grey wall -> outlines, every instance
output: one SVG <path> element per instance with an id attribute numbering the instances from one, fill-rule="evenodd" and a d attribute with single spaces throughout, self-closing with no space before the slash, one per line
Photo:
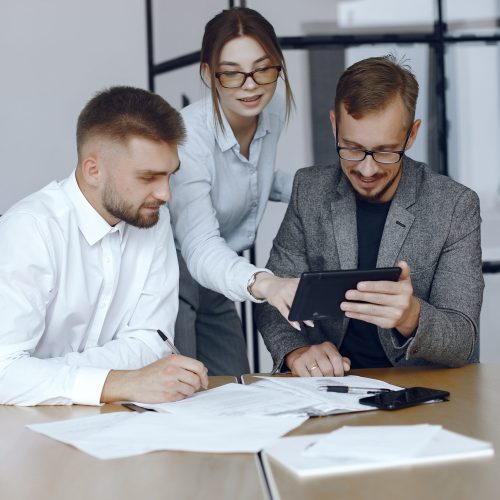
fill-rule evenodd
<path id="1" fill-rule="evenodd" d="M 0 124 L 0 214 L 18 199 L 56 179 L 64 178 L 76 166 L 75 129 L 77 115 L 87 100 L 98 90 L 114 84 L 124 84 L 147 87 L 147 70 L 144 2 L 140 0 L 44 0 L 2 0 L 0 10 L 0 59 L 1 63 L 0 94 L 1 103 Z"/>

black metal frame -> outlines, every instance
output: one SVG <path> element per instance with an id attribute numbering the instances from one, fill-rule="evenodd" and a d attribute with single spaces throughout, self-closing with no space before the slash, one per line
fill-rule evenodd
<path id="1" fill-rule="evenodd" d="M 437 8 L 437 18 L 435 22 L 433 31 L 428 33 L 393 33 L 378 35 L 366 35 L 362 34 L 344 35 L 292 36 L 279 37 L 282 49 L 297 49 L 343 47 L 365 45 L 390 44 L 426 44 L 434 49 L 436 73 L 436 95 L 439 108 L 438 113 L 438 138 L 440 161 L 440 172 L 448 175 L 448 130 L 446 100 L 446 91 L 445 52 L 448 44 L 467 43 L 500 43 L 500 34 L 484 35 L 479 36 L 467 34 L 455 36 L 448 34 L 447 25 L 443 19 L 443 0 L 435 0 Z M 155 77 L 164 73 L 194 64 L 199 63 L 200 51 L 192 52 L 170 60 L 155 64 L 153 49 L 153 17 L 152 0 L 146 0 L 147 43 L 148 55 L 148 74 L 149 90 L 155 91 Z M 483 273 L 500 273 L 500 262 L 483 262 Z M 257 372 L 259 367 L 258 352 L 258 338 L 254 330 L 253 353 L 254 368 Z M 251 249 L 251 262 L 255 262 L 255 250 Z M 227 7 L 232 8 L 235 4 L 234 0 L 229 0 Z M 246 317 L 242 317 L 243 325 L 246 330 Z M 239 5 L 245 7 L 245 0 L 240 0 Z M 246 308 L 242 307 L 243 315 Z"/>

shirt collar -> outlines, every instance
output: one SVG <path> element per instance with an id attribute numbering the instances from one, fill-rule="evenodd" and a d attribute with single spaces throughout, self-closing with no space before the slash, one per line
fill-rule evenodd
<path id="1" fill-rule="evenodd" d="M 259 119 L 256 131 L 254 136 L 254 140 L 259 139 L 270 133 L 270 121 L 269 114 L 270 113 L 266 112 L 266 108 L 264 108 L 259 117 Z"/>
<path id="2" fill-rule="evenodd" d="M 108 234 L 118 231 L 121 241 L 125 224 L 122 220 L 114 226 L 110 226 L 106 221 L 95 209 L 84 196 L 76 180 L 76 173 L 74 170 L 71 175 L 61 183 L 61 186 L 74 207 L 77 219 L 78 226 L 80 230 L 90 246 L 92 246 L 103 238 Z"/>
<path id="3" fill-rule="evenodd" d="M 224 130 L 223 132 L 217 122 L 214 122 L 215 111 L 211 99 L 207 98 L 209 106 L 209 113 L 207 113 L 208 123 L 209 127 L 213 129 L 215 133 L 216 140 L 222 152 L 224 152 L 238 145 L 237 140 L 229 123 L 221 108 L 220 108 L 222 120 L 224 126 Z M 258 121 L 257 128 L 252 141 L 262 138 L 270 132 L 270 122 L 267 110 L 265 107 L 259 116 Z"/>

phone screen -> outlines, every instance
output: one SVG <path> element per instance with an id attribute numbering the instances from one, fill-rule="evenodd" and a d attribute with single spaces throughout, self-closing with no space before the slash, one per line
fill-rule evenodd
<path id="1" fill-rule="evenodd" d="M 449 392 L 440 390 L 422 387 L 413 387 L 396 391 L 385 392 L 372 396 L 360 399 L 359 402 L 363 404 L 376 407 L 382 409 L 396 409 L 410 406 L 429 401 L 438 400 L 442 401 L 449 397 Z"/>

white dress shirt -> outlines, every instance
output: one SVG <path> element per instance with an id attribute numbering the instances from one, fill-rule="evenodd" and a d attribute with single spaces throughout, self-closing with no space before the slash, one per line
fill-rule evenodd
<path id="1" fill-rule="evenodd" d="M 168 211 L 163 210 L 159 222 L 152 228 L 140 229 L 122 222 L 112 227 L 97 213 L 80 191 L 74 174 L 60 183 L 54 182 L 19 202 L 0 218 L 0 403 L 24 405 L 47 404 L 83 404 L 98 405 L 105 380 L 110 369 L 137 369 L 157 360 L 171 352 L 155 331 L 160 328 L 173 338 L 174 326 L 178 304 L 178 268 Z"/>
<path id="2" fill-rule="evenodd" d="M 222 112 L 225 134 L 214 124 L 214 111 L 211 99 L 207 97 L 188 106 L 181 111 L 187 131 L 187 142 L 179 147 L 181 168 L 172 178 L 172 199 L 169 205 L 173 221 L 175 238 L 192 276 L 202 285 L 225 295 L 232 300 L 252 300 L 245 287 L 252 274 L 259 270 L 235 253 L 252 246 L 268 200 L 288 202 L 291 195 L 293 176 L 274 168 L 278 140 L 284 124 L 284 97 L 276 92 L 273 98 L 260 114 L 257 129 L 250 145 L 248 159 L 240 153 L 239 145 L 230 126 Z"/>

